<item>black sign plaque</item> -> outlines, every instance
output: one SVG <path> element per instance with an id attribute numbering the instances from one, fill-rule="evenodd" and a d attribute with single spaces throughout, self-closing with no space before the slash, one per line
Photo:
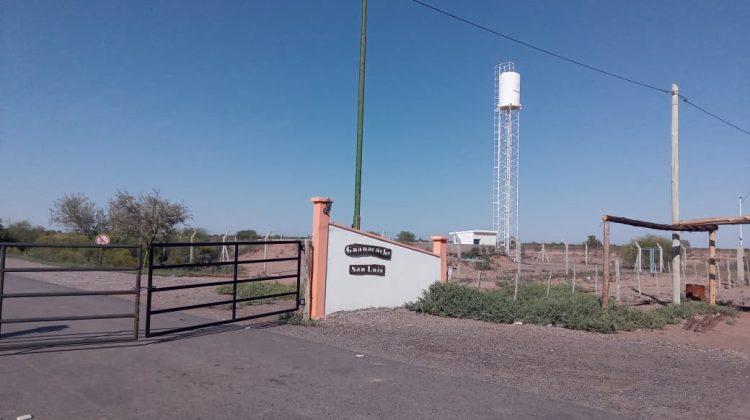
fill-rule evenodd
<path id="1" fill-rule="evenodd" d="M 385 265 L 372 264 L 370 265 L 349 265 L 349 275 L 366 275 L 385 276 Z"/>
<path id="2" fill-rule="evenodd" d="M 347 256 L 356 258 L 363 257 L 373 257 L 385 260 L 391 260 L 392 250 L 388 248 L 378 246 L 361 244 L 354 243 L 356 244 L 350 244 L 345 246 L 345 252 Z"/>

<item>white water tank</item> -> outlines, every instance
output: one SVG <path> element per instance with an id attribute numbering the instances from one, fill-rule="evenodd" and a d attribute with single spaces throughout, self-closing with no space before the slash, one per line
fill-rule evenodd
<path id="1" fill-rule="evenodd" d="M 510 72 L 504 72 L 499 75 L 499 101 L 498 106 L 501 108 L 520 108 L 520 74 L 512 71 Z"/>

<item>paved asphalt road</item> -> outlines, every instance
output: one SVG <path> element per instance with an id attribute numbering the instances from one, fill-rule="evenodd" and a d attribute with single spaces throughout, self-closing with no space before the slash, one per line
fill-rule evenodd
<path id="1" fill-rule="evenodd" d="M 175 336 L 166 341 L 143 339 L 136 343 L 104 345 L 95 348 L 73 347 L 0 352 L 0 419 L 13 419 L 24 414 L 32 414 L 35 419 L 287 419 L 317 418 L 324 419 L 377 419 L 582 418 L 617 418 L 611 414 L 517 390 L 512 387 L 445 375 L 431 370 L 366 355 L 359 357 L 352 352 L 275 333 L 271 329 L 231 327 Z M 114 297 L 56 298 L 54 306 L 27 303 L 13 306 L 6 300 L 4 316 L 36 316 L 39 312 L 80 313 L 82 299 L 86 300 L 86 310 L 105 312 L 128 312 L 133 303 Z M 66 290 L 62 287 L 9 274 L 6 278 L 6 291 Z M 21 330 L 4 328 L 12 340 L 21 339 L 40 325 L 26 324 Z M 74 333 L 73 322 L 59 323 L 52 333 Z M 97 321 L 97 330 L 104 330 L 113 320 Z M 190 316 L 174 314 L 184 320 L 196 320 Z"/>

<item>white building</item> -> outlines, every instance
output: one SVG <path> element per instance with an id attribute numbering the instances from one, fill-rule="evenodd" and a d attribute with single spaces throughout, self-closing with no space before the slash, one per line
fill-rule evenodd
<path id="1" fill-rule="evenodd" d="M 496 245 L 496 232 L 491 230 L 468 230 L 464 231 L 450 232 L 451 240 L 455 243 L 464 245 L 468 244 L 479 245 Z"/>

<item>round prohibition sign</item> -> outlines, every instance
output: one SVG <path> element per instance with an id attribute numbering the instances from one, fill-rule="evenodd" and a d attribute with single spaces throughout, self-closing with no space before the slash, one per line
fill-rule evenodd
<path id="1" fill-rule="evenodd" d="M 98 234 L 95 239 L 95 243 L 99 245 L 106 245 L 110 244 L 111 241 L 109 236 L 105 234 Z"/>

